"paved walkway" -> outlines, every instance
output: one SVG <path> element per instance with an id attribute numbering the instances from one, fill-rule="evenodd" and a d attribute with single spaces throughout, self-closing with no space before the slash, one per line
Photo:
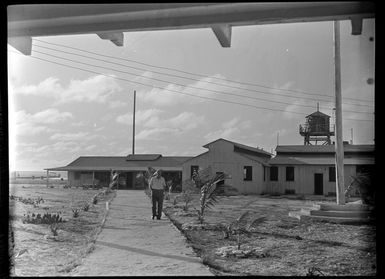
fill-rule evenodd
<path id="1" fill-rule="evenodd" d="M 151 201 L 142 191 L 128 190 L 118 190 L 117 195 L 109 205 L 109 211 L 103 228 L 97 239 L 95 249 L 83 260 L 81 265 L 74 269 L 70 275 L 75 276 L 129 276 L 142 275 L 153 276 L 160 275 L 165 276 L 198 275 L 213 275 L 206 266 L 202 264 L 200 258 L 196 256 L 191 247 L 188 247 L 184 237 L 164 214 L 161 220 L 151 220 Z"/>

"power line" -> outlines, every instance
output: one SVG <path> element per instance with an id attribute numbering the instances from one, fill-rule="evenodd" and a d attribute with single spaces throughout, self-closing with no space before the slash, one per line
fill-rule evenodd
<path id="1" fill-rule="evenodd" d="M 296 112 L 277 109 L 268 108 L 264 107 L 260 107 L 248 104 L 241 103 L 230 101 L 213 98 L 196 95 L 191 94 L 178 91 L 146 84 L 135 81 L 133 81 L 118 77 L 110 75 L 108 75 L 98 72 L 94 71 L 73 66 L 68 65 L 38 57 L 34 56 L 30 56 L 28 57 L 48 62 L 54 64 L 59 65 L 70 68 L 77 69 L 82 71 L 89 72 L 95 74 L 101 75 L 115 79 L 125 81 L 130 83 L 134 83 L 146 86 L 175 93 L 203 99 L 211 100 L 220 102 L 224 103 L 228 103 L 240 105 L 259 109 L 263 109 L 273 111 L 277 111 L 297 114 L 306 115 L 308 114 L 306 113 Z M 356 119 L 344 118 L 345 120 L 360 121 L 368 121 L 372 122 L 372 120 L 366 119 Z M 14 51 L 10 51 L 18 54 L 23 55 L 19 53 Z"/>
<path id="2" fill-rule="evenodd" d="M 61 57 L 43 52 L 33 50 L 34 52 L 56 58 L 68 61 L 85 65 L 94 67 L 107 69 L 126 74 L 132 75 L 136 77 L 140 77 L 146 79 L 158 81 L 165 83 L 171 84 L 187 88 L 191 88 L 200 90 L 204 90 L 216 93 L 217 94 L 227 95 L 234 96 L 251 99 L 255 100 L 259 100 L 268 102 L 277 103 L 288 105 L 292 105 L 294 104 L 280 101 L 275 101 L 261 98 L 241 95 L 232 93 L 209 89 L 197 87 L 181 84 L 171 82 L 160 79 L 147 77 L 139 76 L 137 74 L 112 68 L 81 62 L 66 58 Z M 369 114 L 371 113 L 369 112 L 364 112 L 344 110 L 346 112 Z M 298 106 L 306 107 L 310 107 L 312 108 L 314 107 L 309 105 L 295 104 Z"/>
<path id="3" fill-rule="evenodd" d="M 151 64 L 145 63 L 135 60 L 118 57 L 102 54 L 77 48 L 59 44 L 53 43 L 48 42 L 40 40 L 34 38 L 35 41 L 42 42 L 48 44 L 59 46 L 80 51 L 110 58 L 122 60 L 146 66 L 162 69 L 174 71 L 186 74 L 202 77 L 207 77 L 206 75 L 198 74 L 180 70 L 172 68 L 160 66 L 153 65 Z M 278 88 L 252 83 L 242 82 L 225 79 L 220 78 L 216 77 L 210 77 L 213 79 L 229 82 L 252 86 L 262 87 L 264 88 L 283 91 L 287 91 L 294 92 L 307 95 L 311 95 L 320 96 L 328 98 L 334 98 L 334 95 L 325 95 L 296 90 Z M 363 102 L 371 102 L 373 101 L 360 99 L 345 97 L 345 99 L 358 101 Z M 256 91 L 250 90 L 257 93 L 262 91 Z M 349 104 L 352 105 L 358 105 L 356 104 Z M 227 85 L 221 85 L 224 86 L 229 86 Z M 241 89 L 248 90 L 243 88 Z M 283 95 L 286 96 L 288 95 Z"/>
<path id="4" fill-rule="evenodd" d="M 250 90 L 250 89 L 232 86 L 217 83 L 204 80 L 200 80 L 176 75 L 169 74 L 160 72 L 152 71 L 154 73 L 175 77 L 187 79 L 196 81 L 201 82 L 209 83 L 231 88 L 243 90 L 252 92 L 256 92 L 269 95 L 269 96 L 273 95 L 277 95 L 292 98 L 298 99 L 298 96 L 290 96 L 282 94 L 271 92 L 270 93 L 262 91 L 254 90 Z M 91 59 L 112 64 L 143 71 L 147 71 L 147 69 L 129 66 L 124 64 L 109 61 L 75 53 L 51 48 L 33 44 L 34 46 L 59 52 Z M 264 100 L 272 102 L 280 102 L 278 101 L 273 101 L 252 97 L 236 94 L 227 93 L 228 95 L 232 95 L 242 97 L 260 100 Z M 318 101 L 329 102 L 329 101 L 312 98 L 301 97 L 302 99 L 306 99 Z M 345 103 L 351 105 L 371 107 L 373 107 L 369 105 L 357 104 L 351 104 Z M 218 93 L 219 91 L 207 89 L 203 89 L 203 90 L 213 91 Z M 314 107 L 307 105 L 300 105 L 307 107 Z M 354 111 L 358 113 L 369 113 L 367 112 L 360 112 Z M 181 85 L 182 86 L 190 87 L 191 86 L 185 85 Z M 199 89 L 203 88 L 199 88 L 194 87 L 192 88 Z M 324 107 L 320 108 L 328 109 Z M 167 81 L 169 83 L 173 83 L 168 81 Z M 177 84 L 175 85 L 179 85 L 181 84 Z M 42 53 L 45 54 L 47 53 Z M 132 73 L 127 73 L 130 74 Z M 289 103 L 284 103 L 287 104 Z"/>

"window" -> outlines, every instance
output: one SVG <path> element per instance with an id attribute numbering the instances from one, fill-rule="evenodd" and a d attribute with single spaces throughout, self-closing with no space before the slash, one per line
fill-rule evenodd
<path id="1" fill-rule="evenodd" d="M 266 168 L 267 167 L 263 166 L 263 181 L 266 181 Z"/>
<path id="2" fill-rule="evenodd" d="M 252 179 L 252 166 L 244 166 L 243 173 L 244 182 L 245 181 L 251 181 Z"/>
<path id="3" fill-rule="evenodd" d="M 199 170 L 199 166 L 195 165 L 192 165 L 191 168 L 191 179 L 193 176 L 194 172 L 198 172 Z"/>
<path id="4" fill-rule="evenodd" d="M 336 180 L 336 171 L 335 167 L 329 167 L 329 182 L 335 182 Z"/>
<path id="5" fill-rule="evenodd" d="M 270 181 L 278 181 L 278 168 L 277 166 L 274 166 L 270 167 Z"/>
<path id="6" fill-rule="evenodd" d="M 294 167 L 286 167 L 286 181 L 294 181 Z"/>

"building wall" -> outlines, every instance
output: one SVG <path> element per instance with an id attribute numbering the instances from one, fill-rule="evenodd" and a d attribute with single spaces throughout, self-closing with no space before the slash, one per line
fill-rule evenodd
<path id="1" fill-rule="evenodd" d="M 223 141 L 218 141 L 209 146 L 209 151 L 195 158 L 191 159 L 183 164 L 182 179 L 184 181 L 191 179 L 191 166 L 196 165 L 203 169 L 211 166 L 213 173 L 220 172 L 224 172 L 231 175 L 232 179 L 226 179 L 225 184 L 237 189 L 240 194 L 261 194 L 265 189 L 265 185 L 263 181 L 263 167 L 260 163 L 253 161 L 238 154 L 233 151 L 233 144 Z M 252 181 L 244 181 L 243 176 L 243 172 L 244 166 L 252 166 Z"/>
<path id="2" fill-rule="evenodd" d="M 266 193 L 278 193 L 283 194 L 285 193 L 285 189 L 294 190 L 296 194 L 306 194 L 313 195 L 315 186 L 314 177 L 315 173 L 323 173 L 323 194 L 334 193 L 336 192 L 336 182 L 329 182 L 329 165 L 315 165 L 311 166 L 307 165 L 278 165 L 278 181 L 270 181 L 270 168 L 267 168 L 266 181 Z M 345 190 L 351 182 L 351 176 L 356 175 L 356 165 L 344 165 L 345 184 Z M 294 181 L 286 181 L 286 166 L 294 166 Z"/>

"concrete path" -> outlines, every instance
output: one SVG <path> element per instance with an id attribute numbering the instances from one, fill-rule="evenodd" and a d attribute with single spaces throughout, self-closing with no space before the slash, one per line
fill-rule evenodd
<path id="1" fill-rule="evenodd" d="M 69 275 L 74 276 L 132 276 L 138 275 L 159 276 L 203 275 L 213 275 L 206 266 L 201 263 L 201 259 L 195 255 L 191 247 L 188 247 L 184 237 L 164 214 L 161 220 L 151 220 L 151 201 L 141 190 L 118 190 L 117 195 L 109 205 L 109 211 L 103 228 L 97 239 L 95 249 L 82 261 L 81 265 L 74 269 Z"/>

